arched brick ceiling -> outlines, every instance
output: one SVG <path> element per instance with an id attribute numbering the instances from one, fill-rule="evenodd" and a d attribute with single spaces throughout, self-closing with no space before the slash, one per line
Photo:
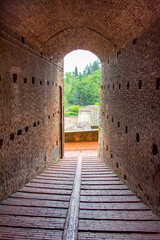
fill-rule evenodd
<path id="1" fill-rule="evenodd" d="M 11 29 L 13 33 L 16 33 L 21 36 L 24 36 L 26 40 L 38 48 L 39 50 L 56 59 L 63 58 L 66 54 L 75 49 L 84 49 L 89 50 L 96 54 L 102 61 L 115 51 L 117 51 L 121 48 L 128 42 L 137 37 L 149 27 L 151 23 L 157 19 L 160 15 L 160 0 L 13 0 L 1 0 L 0 3 L 2 7 L 0 11 L 2 28 L 7 29 Z"/>

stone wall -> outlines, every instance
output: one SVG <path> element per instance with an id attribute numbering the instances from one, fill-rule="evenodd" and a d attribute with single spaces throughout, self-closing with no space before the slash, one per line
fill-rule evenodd
<path id="1" fill-rule="evenodd" d="M 113 56 L 104 63 L 102 69 L 102 87 L 101 92 L 102 96 L 101 105 L 102 110 L 101 115 L 100 148 L 100 154 L 103 159 L 134 192 L 158 214 L 160 215 L 160 21 L 158 20 L 141 36 L 137 39 L 135 39 L 117 52 L 117 54 Z"/>
<path id="2" fill-rule="evenodd" d="M 0 157 L 0 200 L 2 200 L 13 192 L 40 172 L 50 164 L 52 160 L 59 157 L 59 147 L 60 143 L 59 138 L 59 84 L 64 85 L 62 80 L 63 74 L 62 70 L 53 64 L 46 58 L 45 58 L 30 48 L 14 39 L 3 34 L 1 34 L 0 49 L 1 53 L 0 60 Z"/>
<path id="3" fill-rule="evenodd" d="M 98 130 L 82 130 L 80 131 L 66 131 L 65 134 L 65 142 L 87 142 L 98 141 Z"/>

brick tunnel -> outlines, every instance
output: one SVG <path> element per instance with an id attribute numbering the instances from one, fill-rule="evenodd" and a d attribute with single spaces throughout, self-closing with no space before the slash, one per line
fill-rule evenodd
<path id="1" fill-rule="evenodd" d="M 100 159 L 128 186 L 130 190 L 158 216 L 160 216 L 160 85 L 160 4 L 159 0 L 138 0 L 134 1 L 126 0 L 81 0 L 77 1 L 73 0 L 38 0 L 22 1 L 1 0 L 0 14 L 1 18 L 0 41 L 0 153 L 0 201 L 6 199 L 49 167 L 55 159 L 63 157 L 64 134 L 63 107 L 63 57 L 73 50 L 79 49 L 88 50 L 97 55 L 102 62 L 101 105 L 99 145 Z M 93 236 L 85 238 L 80 239 L 97 239 Z M 159 235 L 157 238 L 147 238 L 150 239 L 160 239 Z M 111 238 L 96 238 L 99 239 L 112 239 Z"/>

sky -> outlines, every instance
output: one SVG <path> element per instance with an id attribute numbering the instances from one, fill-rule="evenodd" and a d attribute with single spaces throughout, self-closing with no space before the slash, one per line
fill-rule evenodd
<path id="1" fill-rule="evenodd" d="M 74 72 L 76 65 L 78 69 L 78 74 L 79 72 L 83 73 L 83 71 L 87 64 L 92 63 L 96 60 L 97 60 L 97 56 L 92 53 L 88 51 L 82 50 L 75 50 L 65 56 L 64 61 L 64 72 Z"/>

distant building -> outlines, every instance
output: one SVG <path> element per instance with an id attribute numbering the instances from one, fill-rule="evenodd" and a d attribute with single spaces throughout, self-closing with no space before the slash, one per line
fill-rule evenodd
<path id="1" fill-rule="evenodd" d="M 84 125 L 88 125 L 92 128 L 98 128 L 99 124 L 99 106 L 95 105 L 89 105 L 82 109 L 79 109 L 78 120 L 78 125 L 80 126 Z"/>

